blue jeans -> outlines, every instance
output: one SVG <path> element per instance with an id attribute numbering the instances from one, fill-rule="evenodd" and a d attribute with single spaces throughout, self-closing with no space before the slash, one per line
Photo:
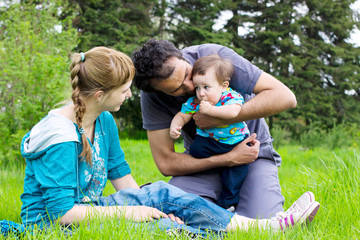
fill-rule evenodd
<path id="1" fill-rule="evenodd" d="M 239 201 L 240 197 L 239 195 L 241 187 L 244 182 L 248 172 L 249 165 L 240 165 L 238 166 L 221 168 L 221 181 L 222 189 L 220 195 L 218 196 L 217 203 L 220 206 L 226 209 L 232 206 L 236 207 Z M 232 145 L 227 144 L 219 142 L 209 137 L 205 137 L 198 135 L 196 135 L 194 140 L 190 147 L 190 155 L 196 158 L 206 158 L 210 157 L 214 155 L 226 153 L 230 151 L 238 144 L 242 142 L 242 141 Z M 247 135 L 245 138 L 249 137 Z"/>
<path id="2" fill-rule="evenodd" d="M 101 197 L 99 201 L 99 205 L 104 206 L 137 206 L 142 205 L 156 208 L 167 214 L 172 213 L 184 221 L 186 225 L 179 225 L 170 221 L 167 219 L 161 219 L 159 222 L 159 227 L 167 229 L 173 227 L 182 228 L 195 233 L 206 233 L 208 230 L 217 233 L 224 231 L 234 214 L 196 195 L 184 192 L 183 190 L 168 184 L 162 181 L 157 182 L 146 186 L 140 189 L 136 189 L 128 188 L 117 192 L 107 197 Z"/>

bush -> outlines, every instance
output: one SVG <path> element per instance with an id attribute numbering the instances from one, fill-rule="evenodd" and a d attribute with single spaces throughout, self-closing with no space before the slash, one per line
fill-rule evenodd
<path id="1" fill-rule="evenodd" d="M 277 149 L 281 146 L 283 146 L 289 144 L 291 135 L 290 131 L 288 129 L 279 127 L 280 126 L 276 126 L 271 129 L 271 134 L 274 140 L 273 145 L 275 149 Z"/>
<path id="2" fill-rule="evenodd" d="M 338 125 L 334 124 L 333 128 L 327 129 L 323 129 L 319 127 L 314 126 L 300 136 L 300 144 L 304 147 L 313 149 L 316 147 L 324 147 L 328 149 L 333 150 L 338 148 L 354 146 L 356 147 L 358 142 L 360 139 L 360 132 L 359 128 L 357 124 L 350 124 L 348 125 L 343 123 Z"/>
<path id="3" fill-rule="evenodd" d="M 13 161 L 9 158 L 19 157 L 13 148 L 19 149 L 21 135 L 28 130 L 38 121 L 57 103 L 63 100 L 70 93 L 65 90 L 70 87 L 68 70 L 69 60 L 69 54 L 77 43 L 77 31 L 71 27 L 71 19 L 59 20 L 58 16 L 61 12 L 62 7 L 66 4 L 65 1 L 46 1 L 46 3 L 38 4 L 29 4 L 25 3 L 9 5 L 0 9 L 0 29 L 1 33 L 0 42 L 0 103 L 1 107 L 0 112 L 0 162 Z"/>

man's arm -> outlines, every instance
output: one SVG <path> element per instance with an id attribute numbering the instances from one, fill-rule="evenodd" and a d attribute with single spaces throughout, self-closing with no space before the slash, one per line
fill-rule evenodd
<path id="1" fill-rule="evenodd" d="M 237 117 L 241 110 L 241 105 L 239 104 L 235 104 L 219 106 L 215 106 L 211 105 L 208 101 L 203 100 L 200 104 L 200 109 L 198 110 L 202 113 L 215 118 L 226 119 L 232 119 L 236 117 Z"/>
<path id="2" fill-rule="evenodd" d="M 155 162 L 158 168 L 163 175 L 168 176 L 186 175 L 220 167 L 231 167 L 237 165 L 252 163 L 258 156 L 260 142 L 255 139 L 257 134 L 253 134 L 235 147 L 232 151 L 224 154 L 215 155 L 208 158 L 196 159 L 188 154 L 175 152 L 174 145 L 174 141 L 170 136 L 169 129 L 163 129 L 159 130 L 147 131 L 148 138 L 152 154 Z M 252 146 L 247 146 L 248 142 Z"/>
<path id="3" fill-rule="evenodd" d="M 286 110 L 291 109 L 296 107 L 297 103 L 296 98 L 293 92 L 285 85 L 274 77 L 267 73 L 263 72 L 260 76 L 256 85 L 255 86 L 253 91 L 256 95 L 255 97 L 244 104 L 241 112 L 239 116 L 242 121 L 248 121 L 246 120 L 256 119 L 277 114 Z"/>
<path id="4" fill-rule="evenodd" d="M 241 110 L 237 117 L 231 120 L 224 120 L 210 117 L 203 114 L 199 113 L 194 114 L 193 118 L 198 126 L 201 128 L 207 128 L 244 121 L 256 119 L 277 114 L 288 109 L 295 108 L 297 104 L 296 98 L 292 91 L 286 86 L 274 77 L 267 73 L 263 72 L 260 76 L 254 88 L 253 92 L 256 94 L 255 97 L 250 100 L 243 105 Z"/>

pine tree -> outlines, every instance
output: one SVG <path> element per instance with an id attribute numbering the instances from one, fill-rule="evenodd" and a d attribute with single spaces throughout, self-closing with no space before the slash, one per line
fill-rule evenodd
<path id="1" fill-rule="evenodd" d="M 154 1 L 143 1 L 139 0 L 131 1 L 102 0 L 84 1 L 70 0 L 72 3 L 75 9 L 78 9 L 78 17 L 76 21 L 74 21 L 74 26 L 78 29 L 80 42 L 79 41 L 78 50 L 87 50 L 95 46 L 104 45 L 102 46 L 112 47 L 125 53 L 129 54 L 140 44 L 146 41 L 152 34 L 154 30 L 151 21 L 150 10 L 154 5 Z"/>
<path id="2" fill-rule="evenodd" d="M 112 0 L 96 0 L 88 1 L 70 0 L 72 4 L 72 9 L 69 9 L 69 12 L 76 11 L 78 16 L 73 25 L 78 29 L 79 35 L 79 43 L 76 51 L 86 51 L 96 46 L 107 46 L 123 52 L 129 55 L 138 47 L 152 37 L 157 29 L 153 25 L 153 9 L 157 1 L 155 0 L 146 1 L 140 0 L 124 0 L 120 1 Z M 140 106 L 139 91 L 134 87 L 132 87 L 133 97 L 126 101 L 122 107 L 122 111 L 113 114 L 118 119 L 120 129 L 126 128 L 129 132 L 142 130 L 142 120 Z"/>
<path id="3" fill-rule="evenodd" d="M 172 40 L 178 47 L 184 47 L 206 43 L 215 43 L 230 47 L 239 53 L 243 53 L 242 49 L 234 47 L 231 43 L 231 37 L 233 36 L 222 29 L 214 29 L 217 20 L 221 15 L 221 11 L 225 8 L 222 2 L 218 0 L 180 0 L 178 1 L 171 1 L 169 5 L 169 19 L 168 30 L 171 34 Z"/>
<path id="4" fill-rule="evenodd" d="M 357 103 L 359 99 L 359 49 L 346 42 L 356 24 L 350 5 L 353 1 L 344 0 L 340 1 L 326 0 L 322 1 L 310 0 L 302 1 L 298 0 L 264 1 L 250 0 L 240 2 L 234 1 L 230 5 L 233 16 L 226 25 L 226 29 L 234 35 L 233 44 L 245 50 L 244 56 L 265 71 L 273 75 L 284 83 L 295 92 L 299 104 L 296 109 L 279 114 L 274 121 L 284 127 L 290 128 L 300 133 L 304 127 L 316 122 L 325 127 L 331 127 L 334 122 L 340 122 L 345 120 L 355 121 L 359 119 Z M 249 32 L 242 37 L 238 36 L 238 26 L 247 27 Z M 354 94 L 349 96 L 349 92 Z"/>

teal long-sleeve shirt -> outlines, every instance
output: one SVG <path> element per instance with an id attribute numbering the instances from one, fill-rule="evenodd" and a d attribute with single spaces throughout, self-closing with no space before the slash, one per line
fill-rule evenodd
<path id="1" fill-rule="evenodd" d="M 94 139 L 93 143 L 90 142 L 92 153 L 93 164 L 91 166 L 78 157 L 82 150 L 81 137 L 75 124 L 69 120 L 59 115 L 53 110 L 34 127 L 23 139 L 21 149 L 22 154 L 26 159 L 27 167 L 26 165 L 24 184 L 24 193 L 20 196 L 23 203 L 21 210 L 21 215 L 23 223 L 27 226 L 36 224 L 41 227 L 62 216 L 76 204 L 92 201 L 96 202 L 101 195 L 108 179 L 110 180 L 123 177 L 131 172 L 129 166 L 125 160 L 124 153 L 120 146 L 118 131 L 114 120 L 112 116 L 109 112 L 103 112 L 97 119 L 95 125 Z"/>

